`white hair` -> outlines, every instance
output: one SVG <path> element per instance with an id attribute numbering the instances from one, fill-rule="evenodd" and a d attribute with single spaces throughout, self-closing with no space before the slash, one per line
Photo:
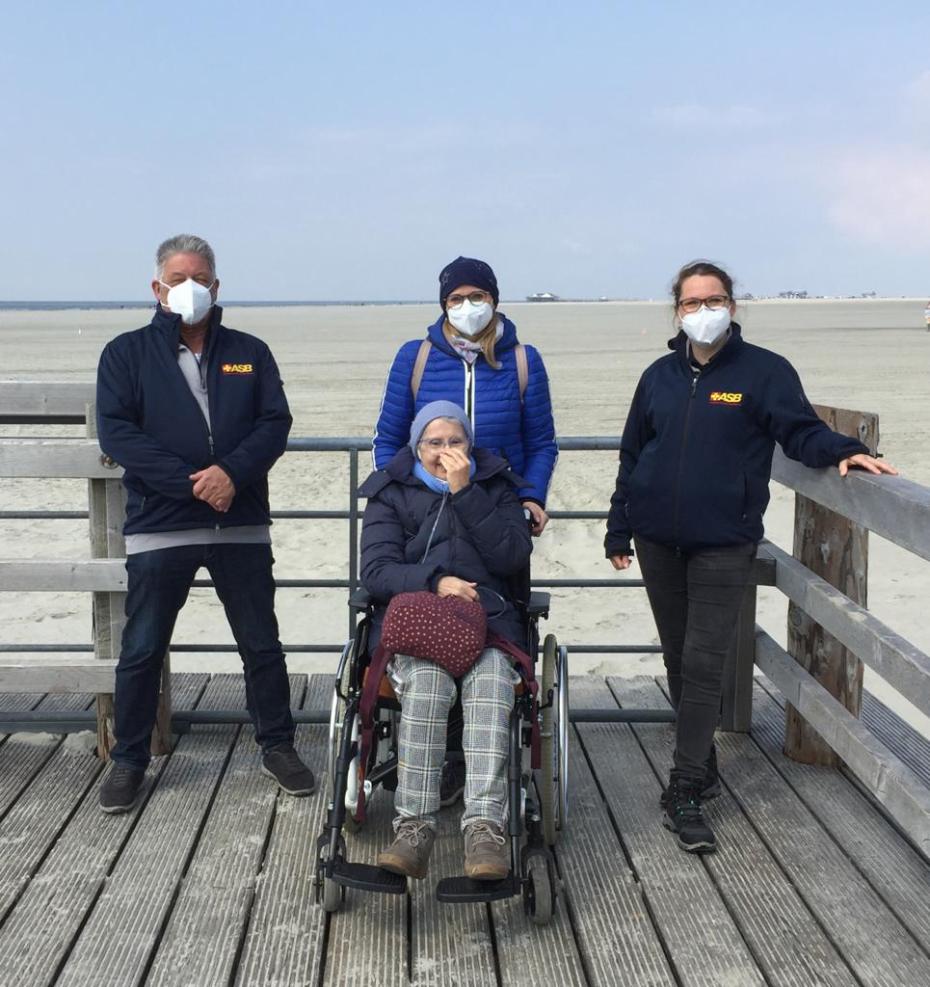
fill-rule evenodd
<path id="1" fill-rule="evenodd" d="M 180 253 L 189 253 L 199 255 L 208 263 L 212 277 L 216 276 L 215 256 L 213 250 L 207 241 L 195 235 L 189 234 L 180 234 L 163 241 L 159 246 L 156 253 L 156 279 L 161 280 L 163 276 L 166 262 L 174 255 Z"/>

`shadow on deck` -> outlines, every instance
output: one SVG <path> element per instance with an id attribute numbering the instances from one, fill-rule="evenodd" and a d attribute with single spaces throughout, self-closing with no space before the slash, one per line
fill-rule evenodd
<path id="1" fill-rule="evenodd" d="M 658 798 L 670 759 L 673 732 L 668 724 L 578 724 L 572 735 L 569 827 L 556 851 L 564 889 L 553 924 L 537 929 L 524 917 L 519 898 L 489 906 L 441 906 L 431 895 L 437 879 L 461 869 L 456 811 L 446 809 L 429 876 L 406 896 L 368 896 L 350 890 L 343 911 L 327 917 L 313 901 L 314 845 L 322 824 L 325 792 L 308 799 L 289 799 L 262 776 L 250 728 L 198 725 L 152 766 L 147 797 L 140 810 L 123 817 L 104 817 L 96 807 L 101 768 L 88 736 L 13 735 L 0 739 L 0 985 L 250 985 L 345 984 L 490 985 L 499 984 L 615 985 L 930 984 L 930 866 L 854 783 L 836 770 L 798 765 L 781 756 L 784 715 L 778 693 L 761 681 L 756 684 L 752 734 L 720 734 L 718 745 L 724 793 L 708 810 L 721 845 L 718 854 L 702 859 L 683 854 L 661 825 Z M 653 679 L 594 679 L 573 679 L 573 701 L 581 707 L 666 706 L 666 698 Z M 868 696 L 862 718 L 926 780 L 930 769 L 930 744 Z M 227 708 L 243 704 L 241 676 L 175 675 L 175 708 Z M 353 859 L 371 860 L 388 830 L 391 806 L 380 798 L 366 830 L 354 838 Z M 328 677 L 293 677 L 294 704 L 316 709 L 328 705 Z M 304 726 L 297 742 L 319 776 L 324 774 L 326 727 Z M 92 697 L 67 696 L 42 699 L 44 709 L 83 708 Z M 39 697 L 0 695 L 0 708 L 31 708 Z"/>

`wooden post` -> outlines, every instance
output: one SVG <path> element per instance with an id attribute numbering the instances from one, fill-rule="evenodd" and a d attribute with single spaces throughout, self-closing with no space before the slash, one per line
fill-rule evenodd
<path id="1" fill-rule="evenodd" d="M 796 493 L 796 503 L 793 556 L 861 606 L 867 606 L 868 530 Z M 788 653 L 851 712 L 858 717 L 860 713 L 863 671 L 861 662 L 792 602 L 788 611 Z M 787 704 L 785 753 L 794 760 L 810 764 L 838 766 L 839 758 L 791 704 Z M 835 430 L 859 438 L 873 454 L 877 451 L 879 439 L 878 415 L 814 405 L 818 415 Z"/>
<path id="2" fill-rule="evenodd" d="M 122 481 L 118 479 L 89 479 L 88 484 L 91 554 L 93 558 L 125 558 L 125 543 L 122 532 L 125 515 L 126 494 Z M 125 592 L 94 592 L 92 607 L 95 658 L 118 660 L 125 623 Z M 170 678 L 169 659 L 166 653 L 156 723 L 152 738 L 151 750 L 154 755 L 170 752 L 171 730 Z M 113 724 L 113 694 L 97 694 L 97 754 L 106 760 L 114 743 Z M 86 410 L 86 428 L 88 437 L 97 438 L 95 407 L 91 403 Z"/>

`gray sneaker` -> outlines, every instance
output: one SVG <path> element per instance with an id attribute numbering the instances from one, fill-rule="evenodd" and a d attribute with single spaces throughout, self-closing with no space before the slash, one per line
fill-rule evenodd
<path id="1" fill-rule="evenodd" d="M 423 879 L 426 875 L 430 856 L 435 838 L 435 830 L 427 820 L 416 817 L 410 818 L 402 817 L 395 821 L 395 837 L 393 843 L 379 854 L 377 860 L 378 866 L 390 872 L 416 879 Z"/>
<path id="2" fill-rule="evenodd" d="M 465 875 L 474 880 L 501 880 L 510 874 L 510 852 L 508 839 L 502 828 L 494 823 L 484 820 L 475 820 L 467 825 L 464 832 L 465 846 Z"/>

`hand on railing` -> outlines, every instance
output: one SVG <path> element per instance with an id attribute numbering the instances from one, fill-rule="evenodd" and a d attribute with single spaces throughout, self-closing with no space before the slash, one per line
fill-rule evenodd
<path id="1" fill-rule="evenodd" d="M 890 464 L 866 454 L 858 454 L 839 461 L 838 468 L 841 477 L 845 477 L 850 468 L 858 468 L 877 475 L 881 474 L 898 475 L 899 471 Z"/>

